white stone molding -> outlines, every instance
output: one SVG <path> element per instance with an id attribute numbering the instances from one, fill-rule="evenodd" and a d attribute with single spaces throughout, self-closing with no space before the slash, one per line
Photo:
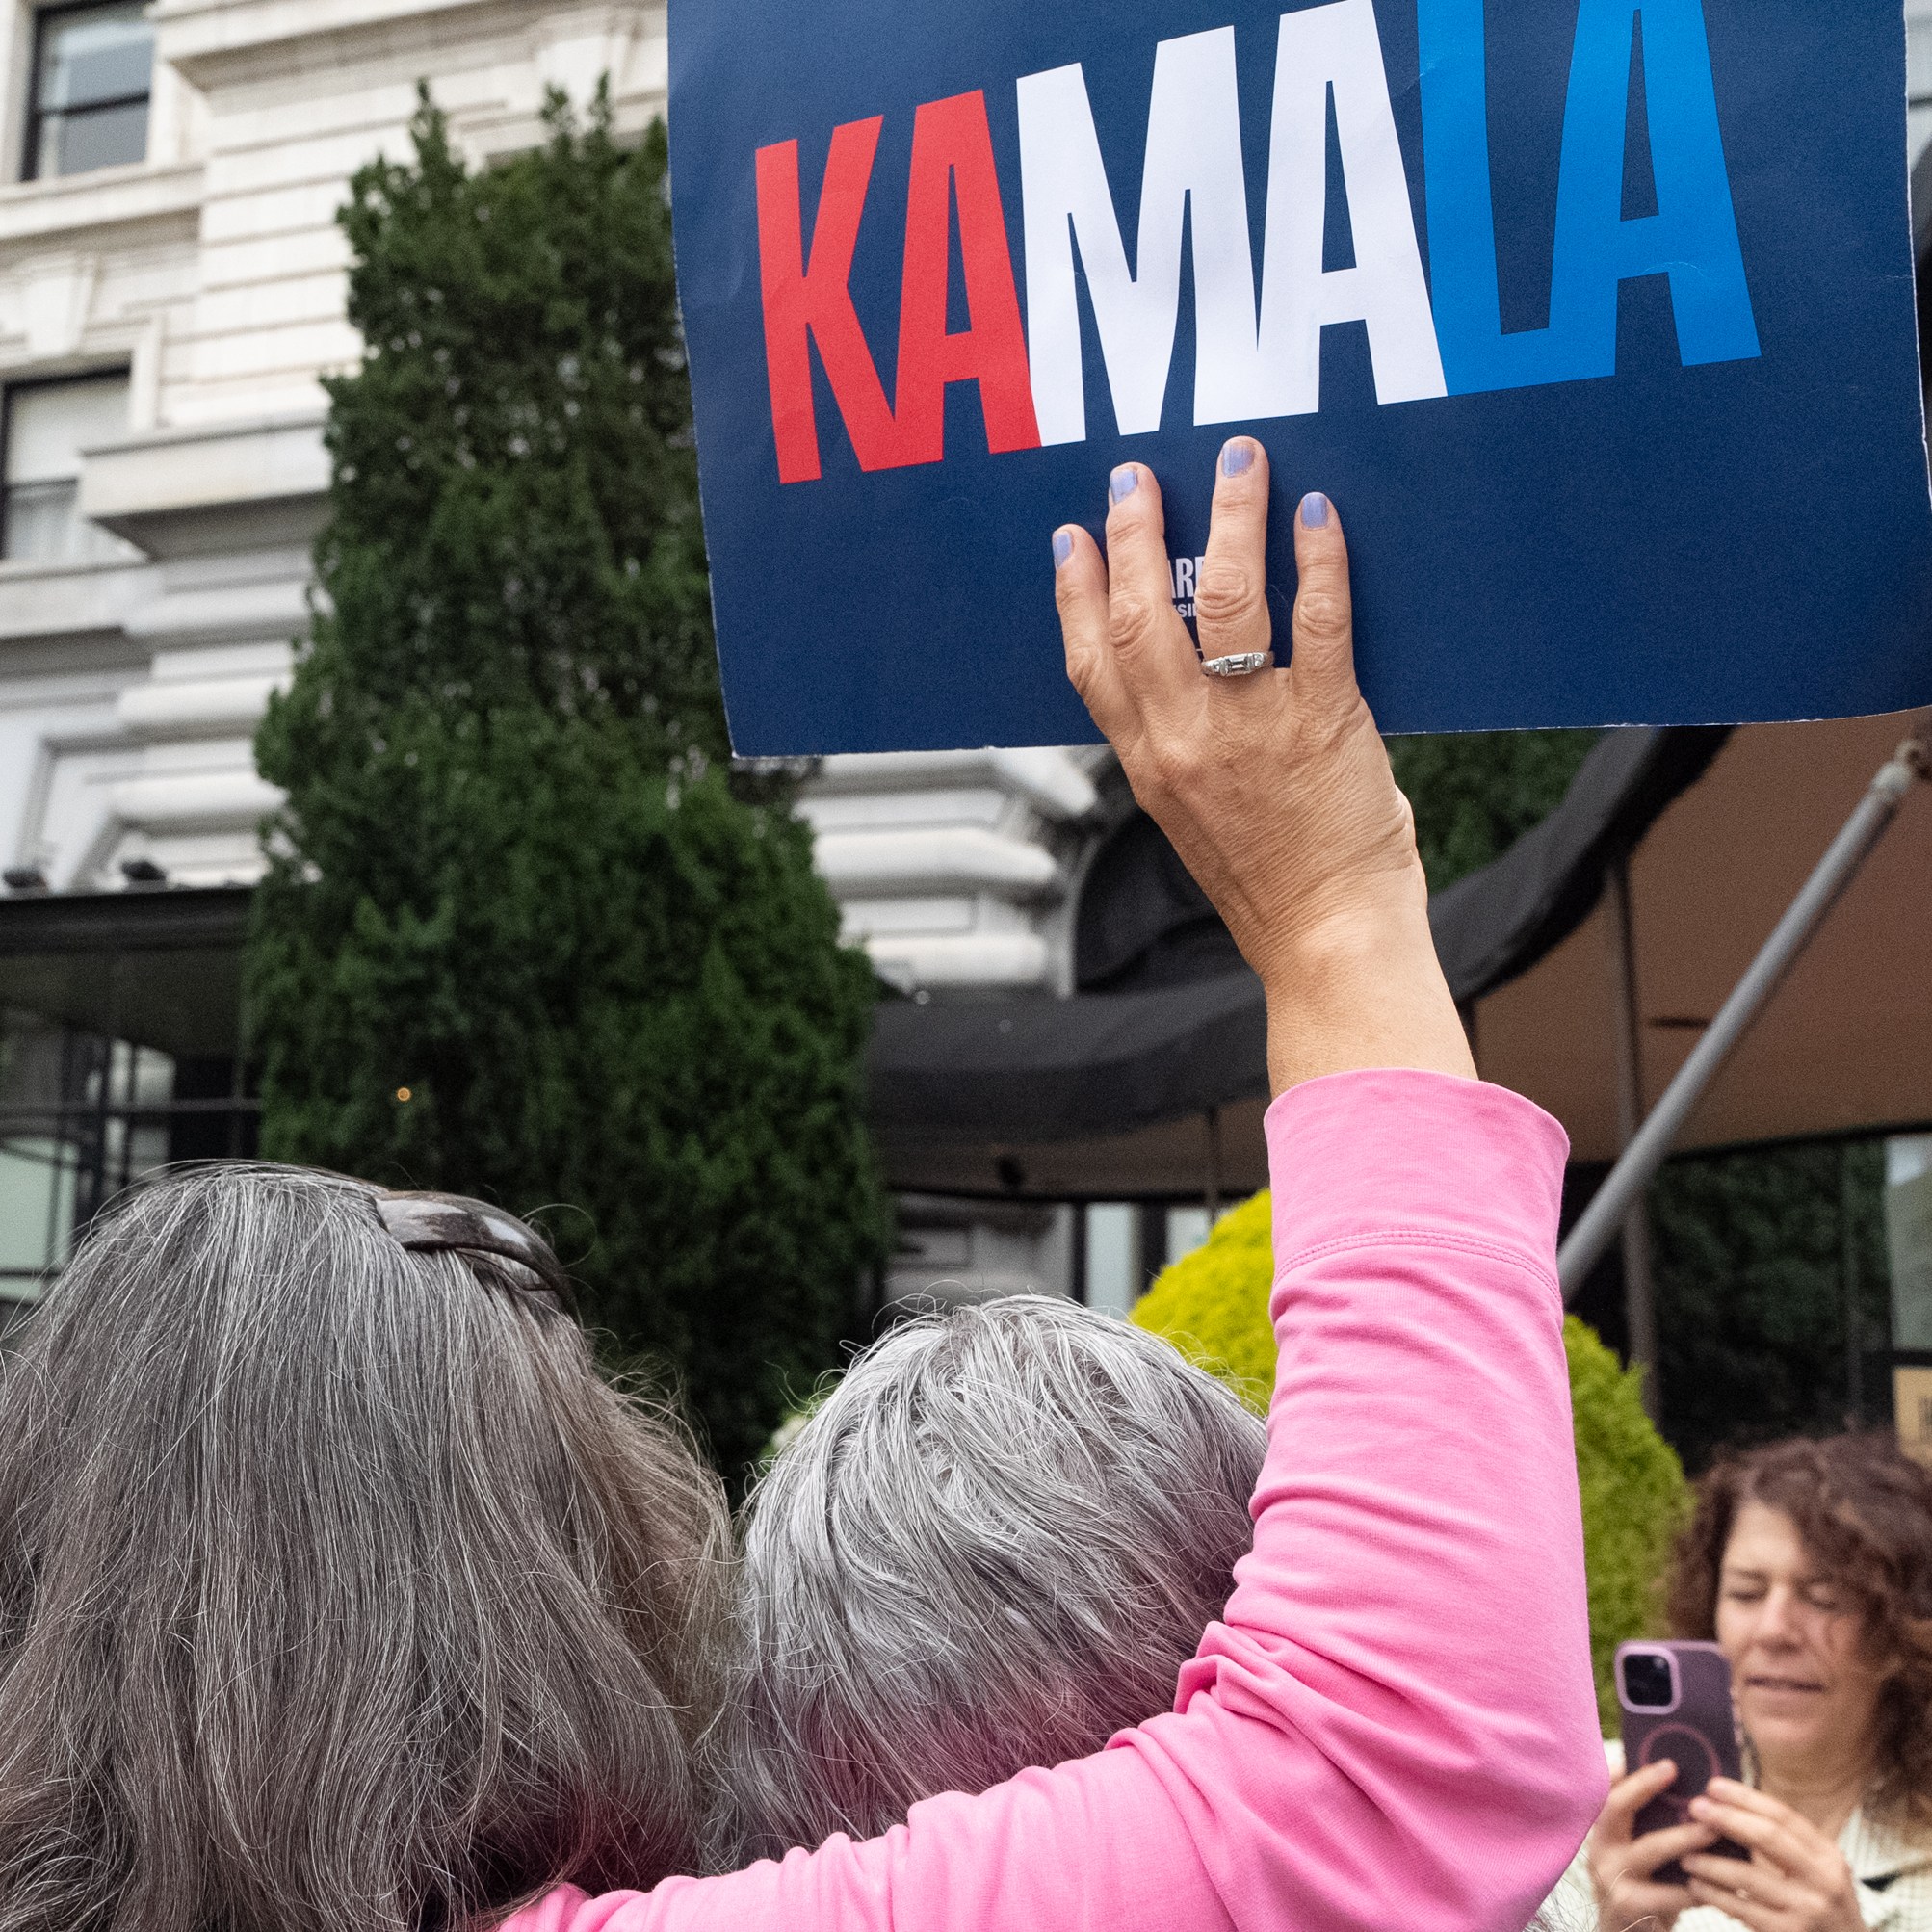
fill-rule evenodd
<path id="1" fill-rule="evenodd" d="M 38 266 L 22 294 L 21 324 L 28 356 L 39 362 L 67 362 L 79 353 L 91 315 L 101 265 L 97 254 L 77 252 Z"/>
<path id="2" fill-rule="evenodd" d="M 79 506 L 83 513 L 158 558 L 233 551 L 244 538 L 283 547 L 310 542 L 323 521 L 329 477 L 321 412 L 313 410 L 289 416 L 227 424 L 206 423 L 155 431 L 89 452 Z"/>
<path id="3" fill-rule="evenodd" d="M 130 740 L 146 744 L 183 739 L 250 738 L 266 711 L 270 695 L 286 685 L 286 673 L 201 678 L 153 679 L 128 687 L 117 700 L 116 719 Z"/>
<path id="4" fill-rule="evenodd" d="M 815 797 L 883 795 L 902 791 L 925 792 L 933 788 L 983 780 L 1024 798 L 1048 817 L 1063 821 L 1078 820 L 1092 812 L 1098 803 L 1097 790 L 1076 752 L 1057 747 L 839 755 L 823 759 L 809 788 Z"/>
<path id="5" fill-rule="evenodd" d="M 837 894 L 852 897 L 950 888 L 986 889 L 1007 897 L 1046 895 L 1058 884 L 1059 869 L 1051 853 L 1028 839 L 966 824 L 924 829 L 820 833 L 814 849 L 819 869 Z"/>
<path id="6" fill-rule="evenodd" d="M 9 262 L 19 248 L 54 238 L 71 246 L 82 241 L 100 248 L 153 247 L 157 241 L 193 240 L 203 196 L 204 167 L 197 157 L 162 166 L 136 165 L 109 168 L 79 175 L 11 182 L 0 186 L 0 263 Z M 136 230 L 118 237 L 107 231 Z"/>
<path id="7" fill-rule="evenodd" d="M 26 660 L 22 648 L 42 641 L 59 645 L 65 652 L 84 654 L 90 641 L 111 637 L 125 641 L 128 626 L 140 607 L 156 593 L 159 574 L 144 558 L 90 563 L 0 562 L 0 686 L 21 673 Z"/>
<path id="8" fill-rule="evenodd" d="M 963 934 L 876 934 L 864 939 L 868 953 L 880 977 L 901 992 L 1026 990 L 1049 987 L 1055 964 L 1047 938 L 1032 931 L 976 931 Z"/>
<path id="9" fill-rule="evenodd" d="M 142 777 L 116 785 L 110 798 L 114 815 L 123 825 L 155 837 L 183 832 L 253 831 L 262 819 L 278 807 L 282 795 L 249 769 L 222 771 L 196 771 Z"/>

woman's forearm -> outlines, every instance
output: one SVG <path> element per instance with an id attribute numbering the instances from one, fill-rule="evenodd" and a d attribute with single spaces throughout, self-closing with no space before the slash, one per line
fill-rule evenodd
<path id="1" fill-rule="evenodd" d="M 1240 1567 L 1225 1628 L 1279 1668 L 1277 1719 L 1312 1750 L 1268 1758 L 1283 1779 L 1260 1810 L 1305 1822 L 1297 1852 L 1221 1878 L 1222 1888 L 1252 1894 L 1271 1876 L 1283 1913 L 1242 1921 L 1329 1932 L 1377 1923 L 1418 1931 L 1525 1924 L 1580 1840 L 1606 1781 L 1589 1658 L 1580 1526 L 1553 1252 L 1566 1138 L 1542 1110 L 1500 1088 L 1422 1072 L 1366 1072 L 1304 1083 L 1273 1105 L 1268 1119 L 1277 1267 L 1272 1310 L 1281 1353 L 1253 1554 Z M 1213 1632 L 1202 1657 L 1235 1639 Z"/>
<path id="2" fill-rule="evenodd" d="M 1266 600 L 1267 457 L 1258 443 L 1236 437 L 1223 455 L 1198 597 L 1198 648 L 1169 600 L 1162 498 L 1151 472 L 1131 463 L 1114 472 L 1105 559 L 1083 529 L 1061 531 L 1056 580 L 1070 675 L 1115 747 L 1134 791 L 1210 898 L 1267 991 L 1272 1090 L 1327 1073 L 1379 1066 L 1475 1075 L 1460 1023 L 1435 955 L 1412 816 L 1355 679 L 1348 554 L 1339 510 L 1318 492 L 1305 498 L 1293 521 L 1297 582 L 1288 666 L 1231 680 L 1201 675 L 1200 658 L 1274 646 Z"/>
<path id="3" fill-rule="evenodd" d="M 1417 866 L 1412 903 L 1358 910 L 1299 936 L 1295 944 L 1273 956 L 1264 985 L 1267 1016 L 1267 1054 L 1271 1091 L 1279 1095 L 1300 1082 L 1332 1074 L 1373 1068 L 1426 1071 L 1472 1079 L 1477 1075 L 1464 1030 L 1438 963 L 1426 917 L 1426 889 Z"/>

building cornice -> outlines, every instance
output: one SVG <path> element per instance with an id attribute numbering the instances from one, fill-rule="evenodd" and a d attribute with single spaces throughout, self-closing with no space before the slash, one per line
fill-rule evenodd
<path id="1" fill-rule="evenodd" d="M 41 179 L 0 186 L 0 257 L 41 247 L 82 250 L 94 244 L 103 231 L 138 224 L 151 231 L 143 239 L 160 243 L 172 238 L 174 228 L 184 239 L 192 239 L 204 196 L 204 166 L 199 162 L 105 169 L 64 178 Z"/>
<path id="2" fill-rule="evenodd" d="M 988 782 L 1023 797 L 1051 820 L 1081 820 L 1094 811 L 1100 801 L 1094 782 L 1079 761 L 1083 748 L 1046 747 L 1001 749 L 989 748 L 945 752 L 835 754 L 821 761 L 808 789 L 813 796 L 830 796 L 929 790 L 937 783 Z"/>
<path id="3" fill-rule="evenodd" d="M 0 562 L 0 669 L 10 676 L 19 674 L 31 656 L 38 662 L 74 662 L 80 654 L 103 651 L 116 660 L 146 655 L 145 648 L 128 642 L 128 625 L 136 610 L 156 594 L 157 581 L 153 566 L 144 560 L 59 564 Z"/>
<path id="4" fill-rule="evenodd" d="M 341 62 L 354 52 L 373 47 L 388 54 L 420 50 L 447 54 L 454 40 L 555 39 L 567 29 L 611 30 L 663 22 L 665 8 L 648 0 L 583 0 L 580 6 L 545 9 L 537 18 L 523 0 L 158 0 L 150 13 L 157 31 L 157 55 L 200 88 L 262 78 L 285 78 L 295 65 Z"/>
<path id="5" fill-rule="evenodd" d="M 80 512 L 157 558 L 230 549 L 247 534 L 257 545 L 307 543 L 325 515 L 330 470 L 320 413 L 169 429 L 87 451 L 80 498 Z"/>

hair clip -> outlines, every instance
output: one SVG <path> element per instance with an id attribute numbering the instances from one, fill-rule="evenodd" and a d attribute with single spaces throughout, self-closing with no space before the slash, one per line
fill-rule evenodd
<path id="1" fill-rule="evenodd" d="M 412 1252 L 451 1252 L 481 1255 L 513 1263 L 536 1278 L 535 1289 L 510 1277 L 512 1285 L 526 1292 L 543 1293 L 566 1311 L 575 1305 L 569 1281 L 548 1241 L 518 1217 L 472 1198 L 437 1192 L 378 1190 L 373 1203 L 385 1229 L 402 1247 Z"/>

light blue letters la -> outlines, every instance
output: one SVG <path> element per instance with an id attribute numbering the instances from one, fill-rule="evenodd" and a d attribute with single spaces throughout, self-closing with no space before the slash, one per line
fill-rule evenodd
<path id="1" fill-rule="evenodd" d="M 1611 375 L 1615 367 L 1618 286 L 1629 277 L 1668 274 L 1681 358 L 1687 365 L 1755 357 L 1760 352 L 1722 146 L 1706 27 L 1699 0 L 1581 0 L 1568 89 L 1559 170 L 1550 321 L 1544 329 L 1501 332 L 1488 149 L 1483 0 L 1418 0 L 1422 97 L 1432 303 L 1449 391 L 1461 394 Z M 1643 71 L 1658 214 L 1632 221 L 1622 219 L 1630 72 L 1635 20 L 1642 17 Z"/>

